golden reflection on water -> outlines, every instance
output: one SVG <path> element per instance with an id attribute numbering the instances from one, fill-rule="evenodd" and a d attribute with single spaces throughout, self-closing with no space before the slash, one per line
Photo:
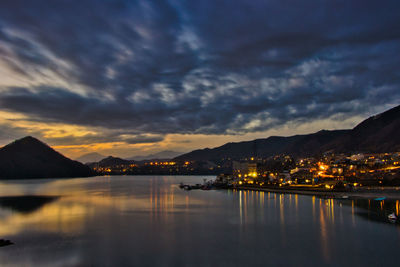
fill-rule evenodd
<path id="1" fill-rule="evenodd" d="M 312 197 L 312 216 L 314 220 L 315 218 L 315 211 L 316 213 L 315 208 L 315 198 L 317 197 L 313 196 Z"/>
<path id="2" fill-rule="evenodd" d="M 241 190 L 239 190 L 239 212 L 240 220 L 240 224 L 243 224 L 243 199 L 242 201 L 243 197 L 243 191 Z"/>
<path id="3" fill-rule="evenodd" d="M 64 201 L 60 203 L 51 203 L 39 209 L 38 211 L 27 214 L 13 212 L 9 212 L 5 217 L 4 215 L 0 217 L 0 236 L 5 236 L 15 234 L 26 228 L 26 225 L 30 225 L 30 230 L 37 230 L 51 232 L 69 233 L 74 232 L 80 232 L 83 228 L 84 225 L 81 216 L 89 215 L 91 213 L 90 209 L 86 206 L 67 201 Z"/>
<path id="4" fill-rule="evenodd" d="M 160 218 L 158 217 L 168 218 L 169 214 L 173 212 L 177 211 L 178 207 L 181 202 L 185 210 L 188 210 L 190 205 L 190 199 L 188 195 L 184 196 L 181 201 L 176 201 L 175 193 L 176 187 L 170 187 L 160 188 L 152 184 L 150 188 L 149 200 L 148 202 L 144 199 L 136 199 L 141 203 L 135 203 L 135 207 L 132 202 L 134 199 L 126 201 L 127 205 L 126 210 L 130 210 L 134 207 L 135 209 L 141 208 L 143 210 L 149 210 L 151 220 Z M 149 203 L 148 207 L 145 205 Z"/>
<path id="5" fill-rule="evenodd" d="M 124 195 L 112 195 L 110 189 L 106 186 L 101 188 L 101 190 L 88 190 L 82 186 L 85 182 L 90 184 L 90 180 L 80 181 L 80 179 L 68 180 L 69 185 L 74 184 L 71 188 L 65 187 L 65 181 L 59 180 L 40 185 L 40 195 L 47 196 L 61 195 L 58 199 L 50 203 L 45 204 L 31 212 L 22 212 L 5 207 L 0 206 L 0 237 L 12 235 L 28 229 L 31 230 L 53 232 L 65 234 L 72 233 L 81 233 L 87 226 L 87 221 L 94 218 L 97 215 L 113 212 L 119 213 L 142 212 L 148 212 L 151 220 L 162 218 L 167 220 L 171 213 L 175 212 L 182 209 L 188 211 L 191 205 L 199 205 L 204 203 L 201 199 L 193 198 L 188 194 L 176 194 L 176 190 L 180 190 L 176 185 L 166 186 L 158 186 L 154 184 L 150 185 L 149 194 L 139 195 L 132 194 Z M 1 196 L 21 196 L 26 195 L 23 187 L 16 184 L 1 184 Z M 38 190 L 35 189 L 36 185 L 32 185 L 35 194 Z M 31 191 L 28 195 L 32 195 Z M 246 205 L 244 205 L 246 211 Z"/>
<path id="6" fill-rule="evenodd" d="M 265 196 L 263 191 L 262 190 L 259 194 L 259 199 L 261 208 L 262 207 L 264 207 Z"/>
<path id="7" fill-rule="evenodd" d="M 311 217 L 309 222 L 315 230 L 319 232 L 319 237 L 321 250 L 321 254 L 326 262 L 332 261 L 332 245 L 335 241 L 336 236 L 335 232 L 335 228 L 339 226 L 351 225 L 354 229 L 359 219 L 376 222 L 382 222 L 389 223 L 387 215 L 393 212 L 398 216 L 400 211 L 400 200 L 393 201 L 387 200 L 383 201 L 379 201 L 372 199 L 325 199 L 314 196 L 302 196 L 287 194 L 256 192 L 241 191 L 239 189 L 238 193 L 240 206 L 240 222 L 246 225 L 254 222 L 251 217 L 255 214 L 264 215 L 263 208 L 266 212 L 263 221 L 267 221 L 277 222 L 280 227 L 280 241 L 285 244 L 286 238 L 292 229 L 300 230 L 299 223 L 297 215 L 300 214 L 301 220 L 308 220 L 304 218 Z M 397 231 L 400 235 L 400 226 Z"/>
<path id="8" fill-rule="evenodd" d="M 285 195 L 281 194 L 279 196 L 280 213 L 280 223 L 283 224 L 285 223 L 284 210 L 284 196 Z"/>
<path id="9" fill-rule="evenodd" d="M 75 179 L 66 188 L 62 182 L 47 183 L 41 187 L 34 185 L 34 193 L 38 192 L 43 195 L 52 195 L 59 194 L 60 198 L 44 205 L 32 212 L 23 213 L 5 208 L 0 206 L 0 237 L 12 235 L 26 230 L 41 231 L 68 234 L 78 234 L 84 232 L 89 226 L 88 222 L 96 221 L 97 216 L 106 215 L 112 218 L 113 214 L 144 212 L 150 217 L 150 222 L 162 220 L 170 220 L 175 212 L 197 212 L 196 205 L 211 207 L 218 204 L 206 197 L 196 197 L 196 194 L 222 194 L 226 192 L 230 200 L 236 200 L 233 207 L 240 210 L 231 216 L 235 216 L 235 223 L 243 227 L 251 226 L 256 223 L 271 223 L 280 227 L 280 241 L 284 244 L 290 240 L 290 229 L 301 230 L 301 226 L 304 220 L 311 224 L 315 232 L 319 234 L 318 238 L 321 248 L 321 254 L 327 262 L 331 259 L 331 243 L 334 236 L 334 225 L 339 222 L 343 224 L 342 212 L 352 212 L 346 219 L 348 224 L 356 225 L 356 207 L 360 205 L 354 200 L 346 200 L 342 208 L 342 202 L 332 199 L 319 199 L 315 196 L 305 196 L 278 194 L 244 190 L 216 192 L 192 191 L 188 192 L 180 190 L 176 184 L 168 184 L 167 179 L 162 186 L 154 181 L 149 182 L 147 191 L 143 194 L 136 194 L 130 191 L 114 195 L 108 180 L 104 180 L 104 186 L 92 188 L 84 187 L 85 183 Z M 22 193 L 27 189 L 14 184 L 4 186 L 0 184 L 2 195 L 6 195 L 6 187 L 14 194 Z M 390 202 L 363 201 L 365 208 L 374 206 L 376 210 L 385 210 Z M 399 216 L 400 206 L 399 200 L 390 204 L 394 212 Z"/>
<path id="10" fill-rule="evenodd" d="M 330 259 L 329 249 L 328 232 L 326 220 L 325 208 L 324 210 L 323 205 L 320 205 L 320 223 L 321 235 L 320 233 L 321 241 L 321 245 L 324 259 L 327 261 Z"/>
<path id="11" fill-rule="evenodd" d="M 284 194 L 279 194 L 279 204 L 280 210 L 279 208 L 280 218 L 280 227 L 281 237 L 281 241 L 284 246 L 286 246 L 286 234 L 285 221 L 285 217 Z"/>
<path id="12" fill-rule="evenodd" d="M 332 199 L 328 199 L 324 201 L 326 202 L 325 203 L 327 207 L 327 215 L 329 219 L 330 219 L 333 224 L 334 222 L 334 200 Z"/>
<path id="13" fill-rule="evenodd" d="M 248 203 L 247 205 L 248 190 L 247 190 L 243 192 L 243 197 L 244 201 L 243 206 L 243 212 L 244 222 L 242 223 L 246 224 L 247 222 L 247 209 Z"/>

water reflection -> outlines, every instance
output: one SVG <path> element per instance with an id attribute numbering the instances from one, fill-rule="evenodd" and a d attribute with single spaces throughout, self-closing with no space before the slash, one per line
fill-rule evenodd
<path id="1" fill-rule="evenodd" d="M 330 224 L 339 223 L 343 224 L 343 207 L 351 207 L 350 211 L 352 226 L 356 227 L 356 220 L 355 216 L 359 216 L 365 219 L 391 224 L 394 222 L 388 219 L 388 215 L 392 213 L 399 217 L 400 215 L 400 200 L 383 200 L 379 201 L 372 199 L 346 199 L 320 198 L 316 196 L 302 196 L 302 199 L 311 199 L 311 216 L 314 223 L 318 221 L 322 224 L 325 224 L 325 220 L 329 220 Z M 292 217 L 295 214 L 295 221 L 298 222 L 298 215 L 302 212 L 304 213 L 303 207 L 299 207 L 298 194 L 278 194 L 253 191 L 234 191 L 233 192 L 238 195 L 240 220 L 242 224 L 252 222 L 248 215 L 254 210 L 264 210 L 264 207 L 273 209 L 278 211 L 279 223 L 284 225 L 287 220 L 286 216 Z M 340 216 L 335 217 L 336 213 Z M 261 216 L 264 214 L 260 212 Z M 399 219 L 397 222 L 400 223 Z"/>
<path id="2" fill-rule="evenodd" d="M 12 188 L 12 192 L 30 192 L 29 187 L 34 193 L 39 191 L 44 195 L 0 196 L 0 235 L 7 235 L 16 234 L 29 227 L 30 230 L 70 234 L 80 234 L 87 226 L 87 222 L 96 217 L 106 213 L 116 216 L 120 213 L 135 213 L 148 212 L 151 220 L 167 219 L 170 213 L 178 212 L 183 209 L 188 210 L 203 202 L 185 195 L 174 196 L 177 189 L 175 185 L 161 186 L 154 181 L 150 182 L 149 195 L 139 191 L 135 193 L 135 189 L 127 188 L 121 191 L 119 186 L 113 188 L 110 184 L 110 178 L 102 178 L 95 183 L 96 188 L 92 188 L 92 181 L 87 179 L 57 180 L 50 183 L 47 179 L 43 184 L 39 180 L 37 184 L 28 182 L 28 186 L 14 183 L 3 184 L 2 186 Z M 45 195 L 57 193 L 63 197 Z"/>
<path id="3" fill-rule="evenodd" d="M 0 262 L 4 265 L 50 265 L 56 261 L 63 265 L 81 265 L 85 266 L 112 265 L 150 266 L 159 265 L 179 266 L 186 265 L 200 266 L 215 265 L 314 265 L 346 266 L 373 263 L 368 251 L 377 250 L 376 255 L 391 256 L 400 242 L 397 229 L 388 224 L 385 215 L 394 212 L 399 215 L 399 201 L 350 200 L 323 199 L 313 196 L 278 194 L 267 192 L 224 190 L 219 191 L 181 190 L 177 185 L 182 181 L 189 183 L 201 182 L 204 177 L 97 177 L 88 179 L 57 180 L 53 182 L 0 183 L 0 237 L 15 241 L 16 245 L 0 249 Z M 7 199 L 7 192 L 22 196 L 41 196 L 47 199 L 55 195 L 60 196 L 49 201 L 45 200 L 27 209 L 1 200 Z M 386 244 L 385 249 L 375 248 L 369 239 Z M 47 252 L 50 246 L 55 250 L 51 253 Z M 378 231 L 370 231 L 371 227 Z"/>
<path id="4" fill-rule="evenodd" d="M 340 203 L 347 206 L 351 205 L 352 209 L 352 219 L 354 227 L 355 225 L 355 220 L 354 216 L 356 215 L 364 219 L 377 222 L 396 225 L 400 225 L 399 219 L 395 220 L 389 220 L 389 214 L 394 214 L 399 218 L 399 207 L 400 203 L 399 200 L 383 200 L 379 201 L 372 199 L 355 199 L 353 200 L 347 200 L 345 201 L 341 200 Z"/>
<path id="5" fill-rule="evenodd" d="M 328 261 L 330 257 L 329 252 L 329 241 L 327 225 L 326 218 L 326 210 L 325 210 L 323 205 L 320 205 L 320 211 L 319 209 L 320 215 L 320 224 L 321 236 L 320 234 L 321 240 L 322 254 L 325 260 Z"/>
<path id="6" fill-rule="evenodd" d="M 258 220 L 267 223 L 266 227 L 272 227 L 268 223 L 275 222 L 279 227 L 279 243 L 284 247 L 289 246 L 288 240 L 292 240 L 300 232 L 313 230 L 307 236 L 303 236 L 306 240 L 317 237 L 319 245 L 319 254 L 326 263 L 332 262 L 335 249 L 333 246 L 338 246 L 338 239 L 348 243 L 347 236 L 341 236 L 338 229 L 344 229 L 357 232 L 359 218 L 371 224 L 377 222 L 384 223 L 388 225 L 395 225 L 388 218 L 388 214 L 393 212 L 399 217 L 400 205 L 400 200 L 390 201 L 392 200 L 377 201 L 369 199 L 334 199 L 330 198 L 326 199 L 313 196 L 305 196 L 259 192 L 239 191 L 232 191 L 238 198 L 239 206 L 240 222 L 246 229 L 257 223 L 253 218 L 255 213 L 259 215 Z M 319 235 L 315 235 L 317 230 Z M 360 245 L 356 239 L 357 245 Z"/>
<path id="7" fill-rule="evenodd" d="M 0 197 L 0 206 L 6 208 L 23 213 L 30 213 L 35 211 L 43 206 L 52 202 L 59 198 L 55 196 L 10 196 L 8 197 Z"/>

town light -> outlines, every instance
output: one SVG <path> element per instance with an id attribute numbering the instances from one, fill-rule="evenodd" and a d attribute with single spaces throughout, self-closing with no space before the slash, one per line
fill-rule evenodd
<path id="1" fill-rule="evenodd" d="M 252 172 L 247 175 L 250 176 L 254 178 L 258 177 L 257 176 L 257 173 L 256 172 Z"/>
<path id="2" fill-rule="evenodd" d="M 329 167 L 329 166 L 322 164 L 324 163 L 319 163 L 319 169 L 323 171 L 327 170 Z"/>

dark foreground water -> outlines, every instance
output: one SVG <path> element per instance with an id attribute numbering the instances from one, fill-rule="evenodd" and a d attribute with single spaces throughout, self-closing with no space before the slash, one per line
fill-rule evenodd
<path id="1" fill-rule="evenodd" d="M 251 266 L 399 266 L 400 229 L 398 225 L 389 223 L 385 216 L 392 212 L 399 213 L 399 202 L 380 202 L 372 200 L 327 200 L 309 196 L 275 194 L 249 191 L 204 191 L 200 190 L 184 191 L 178 188 L 178 182 L 201 183 L 203 177 L 146 176 L 117 176 L 79 179 L 0 182 L 0 239 L 9 239 L 16 244 L 0 248 L 0 266 Z"/>

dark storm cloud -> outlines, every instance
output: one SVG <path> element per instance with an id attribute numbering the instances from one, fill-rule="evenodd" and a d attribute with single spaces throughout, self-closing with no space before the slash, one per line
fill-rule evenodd
<path id="1" fill-rule="evenodd" d="M 12 70 L 27 78 L 44 75 L 48 69 L 70 85 L 56 86 L 50 82 L 32 86 L 8 86 L 0 90 L 0 103 L 3 110 L 27 113 L 33 121 L 60 122 L 118 130 L 118 137 L 125 131 L 135 135 L 124 140 L 130 143 L 162 140 L 164 134 L 175 133 L 235 134 L 262 130 L 292 122 L 309 122 L 319 119 L 348 116 L 365 115 L 376 111 L 379 105 L 398 104 L 400 99 L 398 61 L 400 45 L 400 6 L 397 1 L 260 1 L 122 1 L 14 1 L 0 2 L 0 59 Z"/>
<path id="2" fill-rule="evenodd" d="M 31 135 L 40 136 L 40 132 L 35 131 L 31 131 L 27 132 L 25 128 L 12 126 L 14 124 L 7 122 L 3 123 L 0 123 L 0 143 L 6 143 L 10 141 L 10 140 L 14 140 L 20 138 L 20 137 L 28 134 Z"/>
<path id="3" fill-rule="evenodd" d="M 129 144 L 133 144 L 150 143 L 156 143 L 164 140 L 164 137 L 160 135 L 149 136 L 143 135 L 138 135 L 136 136 L 135 136 L 124 139 L 125 142 Z"/>

